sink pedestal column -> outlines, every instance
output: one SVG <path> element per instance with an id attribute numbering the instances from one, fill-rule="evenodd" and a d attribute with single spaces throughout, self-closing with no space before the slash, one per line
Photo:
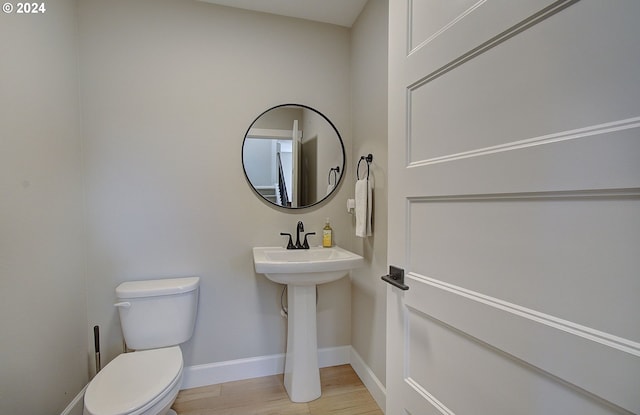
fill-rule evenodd
<path id="1" fill-rule="evenodd" d="M 308 402 L 321 397 L 321 391 L 317 347 L 316 310 L 316 285 L 298 285 L 288 284 L 288 326 L 284 381 L 285 388 L 292 402 Z"/>

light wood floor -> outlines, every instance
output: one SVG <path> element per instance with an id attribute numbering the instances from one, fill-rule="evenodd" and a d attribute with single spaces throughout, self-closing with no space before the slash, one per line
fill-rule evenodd
<path id="1" fill-rule="evenodd" d="M 307 403 L 291 403 L 283 385 L 283 375 L 277 375 L 196 388 L 181 391 L 172 408 L 180 415 L 327 415 L 383 415 L 383 413 L 355 373 L 350 364 L 320 369 L 322 396 L 317 400 Z"/>

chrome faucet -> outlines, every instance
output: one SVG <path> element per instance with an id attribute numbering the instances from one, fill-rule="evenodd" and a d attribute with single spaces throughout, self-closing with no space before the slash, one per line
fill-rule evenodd
<path id="1" fill-rule="evenodd" d="M 298 221 L 296 228 L 296 242 L 297 243 L 293 244 L 292 239 L 292 235 L 288 233 L 281 232 L 280 235 L 289 237 L 288 243 L 286 249 L 309 249 L 309 246 L 307 238 L 310 235 L 315 235 L 315 232 L 304 233 L 304 225 L 302 221 Z M 302 244 L 300 241 L 300 234 L 302 233 L 304 234 L 304 239 Z"/>

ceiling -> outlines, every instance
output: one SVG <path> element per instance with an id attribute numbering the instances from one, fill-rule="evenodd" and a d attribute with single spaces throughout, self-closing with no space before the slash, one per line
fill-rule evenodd
<path id="1" fill-rule="evenodd" d="M 347 27 L 351 27 L 354 22 L 362 10 L 367 0 L 199 0 L 204 2 L 250 10 L 286 16 L 333 24 Z"/>

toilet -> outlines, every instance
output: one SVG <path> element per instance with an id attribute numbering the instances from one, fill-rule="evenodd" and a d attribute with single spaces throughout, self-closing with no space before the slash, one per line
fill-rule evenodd
<path id="1" fill-rule="evenodd" d="M 104 367 L 89 383 L 84 396 L 84 415 L 156 415 L 175 414 L 171 407 L 181 387 L 183 371 L 183 356 L 179 345 L 190 339 L 193 333 L 197 311 L 199 284 L 199 277 L 187 277 L 168 279 L 124 282 L 116 288 L 117 303 L 123 334 L 128 348 L 135 351 L 121 354 Z"/>

